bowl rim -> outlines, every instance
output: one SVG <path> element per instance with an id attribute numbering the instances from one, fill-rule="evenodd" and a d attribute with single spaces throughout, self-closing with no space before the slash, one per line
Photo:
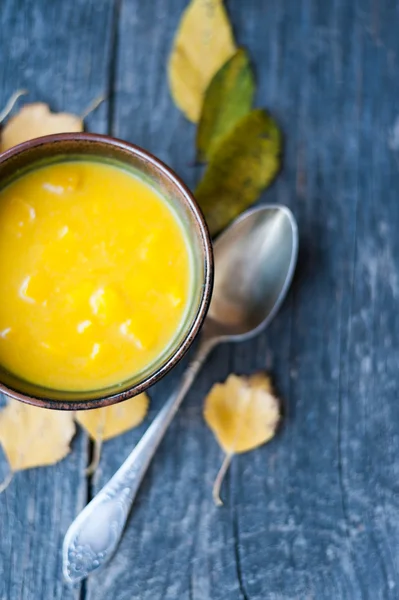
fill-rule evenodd
<path id="1" fill-rule="evenodd" d="M 112 405 L 126 400 L 143 392 L 157 382 L 179 362 L 187 352 L 199 332 L 208 311 L 213 287 L 214 271 L 214 265 L 212 241 L 203 214 L 192 193 L 180 177 L 162 161 L 149 152 L 136 145 L 112 136 L 94 133 L 81 132 L 53 134 L 26 141 L 0 153 L 0 165 L 12 158 L 33 148 L 70 141 L 97 144 L 105 144 L 122 150 L 147 162 L 159 172 L 162 178 L 168 179 L 174 186 L 177 191 L 180 201 L 187 205 L 194 216 L 200 232 L 199 240 L 201 247 L 201 253 L 204 263 L 204 273 L 201 296 L 196 315 L 181 342 L 165 362 L 164 362 L 153 372 L 127 389 L 111 393 L 96 399 L 72 400 L 67 400 L 28 394 L 17 390 L 2 383 L 0 374 L 0 392 L 12 398 L 37 407 L 60 410 L 88 410 Z"/>

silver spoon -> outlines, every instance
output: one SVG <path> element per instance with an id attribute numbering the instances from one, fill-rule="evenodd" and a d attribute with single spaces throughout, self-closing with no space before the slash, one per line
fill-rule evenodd
<path id="1" fill-rule="evenodd" d="M 290 210 L 282 206 L 268 206 L 250 210 L 237 219 L 215 242 L 215 283 L 210 308 L 204 324 L 196 356 L 185 373 L 178 388 L 171 396 L 130 455 L 111 479 L 83 510 L 68 529 L 63 546 L 63 570 L 65 579 L 72 583 L 82 580 L 105 564 L 113 554 L 119 542 L 132 505 L 143 477 L 168 427 L 209 352 L 217 344 L 224 341 L 245 341 L 267 326 L 281 305 L 291 281 L 296 264 L 298 245 L 298 234 L 295 220 Z"/>

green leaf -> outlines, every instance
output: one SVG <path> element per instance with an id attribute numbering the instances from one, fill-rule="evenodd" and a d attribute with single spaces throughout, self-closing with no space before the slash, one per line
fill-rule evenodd
<path id="1" fill-rule="evenodd" d="M 276 123 L 264 110 L 256 109 L 241 119 L 231 132 L 226 135 L 213 154 L 204 175 L 195 192 L 196 198 L 203 211 L 212 236 L 217 233 L 249 206 L 256 201 L 261 193 L 271 182 L 279 170 L 282 141 L 282 135 Z"/>
<path id="2" fill-rule="evenodd" d="M 236 53 L 217 71 L 206 90 L 197 132 L 197 157 L 199 161 L 209 160 L 222 139 L 237 123 L 243 117 L 251 110 L 255 87 L 255 83 L 253 74 L 246 51 L 239 48 Z"/>

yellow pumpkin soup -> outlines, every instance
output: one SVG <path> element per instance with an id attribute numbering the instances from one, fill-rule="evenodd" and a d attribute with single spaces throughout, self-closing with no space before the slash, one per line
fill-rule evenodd
<path id="1" fill-rule="evenodd" d="M 171 344 L 183 321 L 190 297 L 191 269 L 190 249 L 181 223 L 171 207 L 150 185 L 127 170 L 96 161 L 70 161 L 48 165 L 24 174 L 0 191 L 0 363 L 11 372 L 33 383 L 59 390 L 95 390 L 124 381 L 147 367 Z"/>

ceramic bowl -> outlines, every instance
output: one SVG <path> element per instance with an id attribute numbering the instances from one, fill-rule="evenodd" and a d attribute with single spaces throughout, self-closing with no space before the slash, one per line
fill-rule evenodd
<path id="1" fill-rule="evenodd" d="M 0 366 L 0 391 L 15 399 L 41 407 L 68 410 L 88 409 L 102 407 L 122 401 L 144 391 L 160 379 L 183 357 L 198 333 L 206 315 L 211 296 L 213 277 L 213 261 L 212 246 L 208 230 L 202 214 L 191 193 L 178 176 L 158 159 L 139 147 L 111 137 L 85 133 L 68 133 L 42 137 L 19 145 L 0 155 L 0 188 L 27 171 L 62 160 L 97 160 L 121 166 L 135 172 L 154 187 L 176 210 L 187 232 L 193 255 L 194 275 L 189 307 L 184 322 L 171 345 L 151 364 L 144 370 L 128 379 L 101 390 L 75 391 L 62 391 L 51 389 L 23 380 Z M 30 349 L 26 348 L 27 361 Z"/>

